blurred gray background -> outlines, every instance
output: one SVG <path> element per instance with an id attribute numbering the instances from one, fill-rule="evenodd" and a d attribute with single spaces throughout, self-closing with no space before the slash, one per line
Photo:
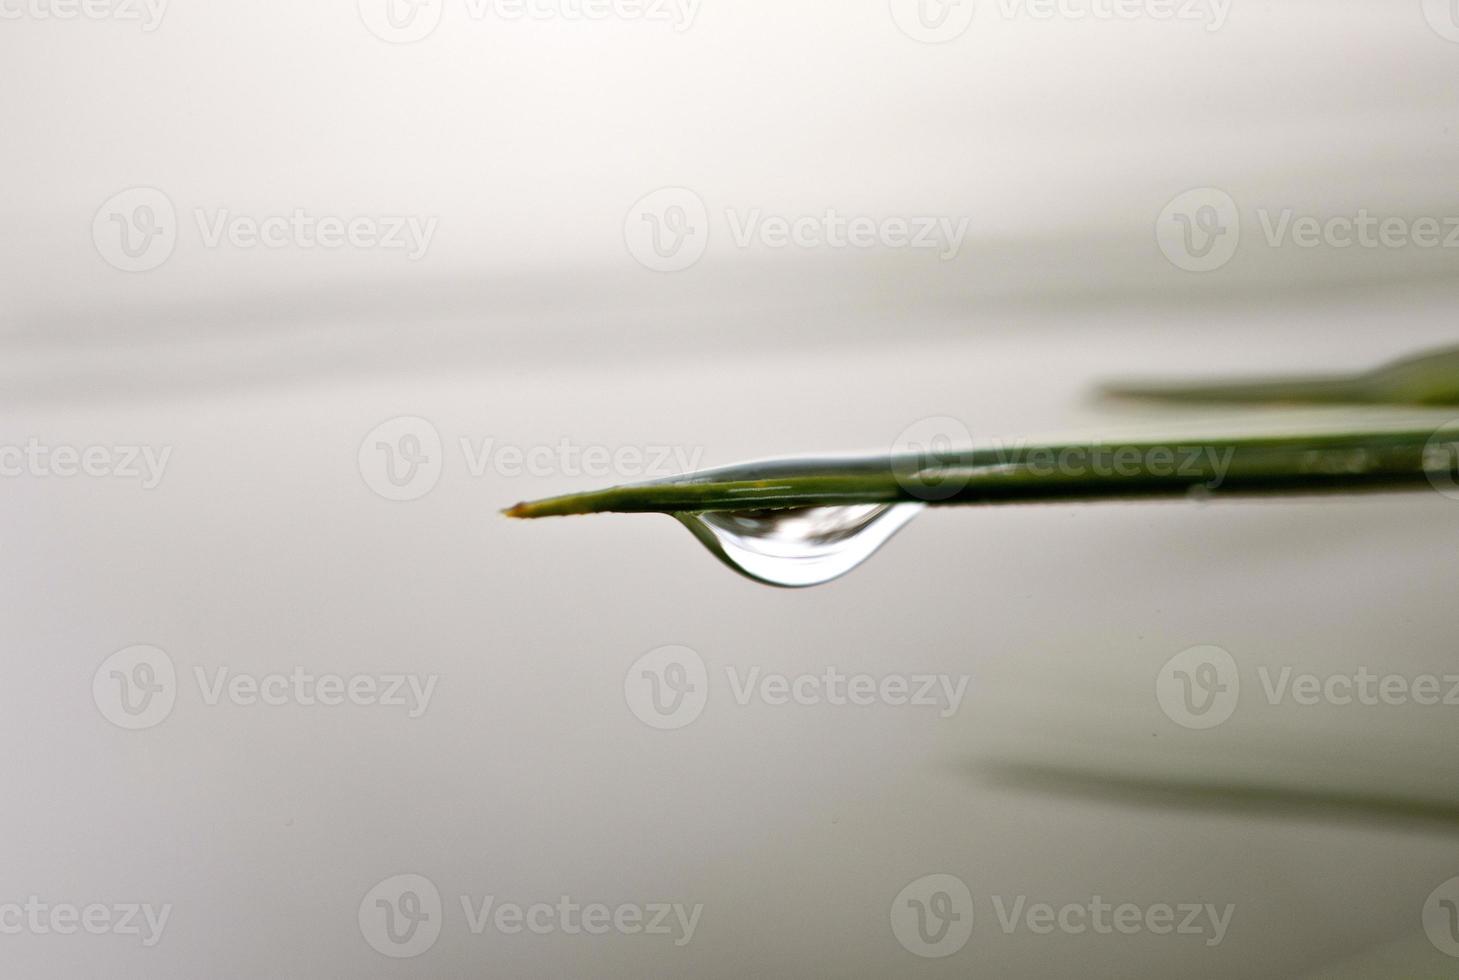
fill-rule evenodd
<path id="1" fill-rule="evenodd" d="M 1276 240 L 1278 221 L 1370 215 L 1448 230 L 1459 215 L 1459 21 L 1445 3 L 1330 0 L 1212 3 L 806 2 L 670 5 L 442 1 L 209 4 L 1 2 L 0 465 L 42 448 L 2 477 L 6 639 L 0 705 L 9 805 L 0 810 L 0 962 L 6 975 L 75 977 L 750 976 L 1243 977 L 1448 975 L 1456 965 L 1440 928 L 1458 863 L 1459 779 L 1451 760 L 1459 706 L 1269 703 L 1262 681 L 1278 674 L 1459 675 L 1450 625 L 1459 505 L 1439 493 L 1348 501 L 945 510 L 924 514 L 861 570 L 818 590 L 780 592 L 737 578 L 663 517 L 512 523 L 497 510 L 519 500 L 653 475 L 630 463 L 591 473 L 562 453 L 672 450 L 699 466 L 826 449 L 884 451 L 912 426 L 951 417 L 977 439 L 1280 422 L 1156 414 L 1094 403 L 1089 389 L 1107 376 L 1358 370 L 1455 337 L 1456 247 Z M 825 674 L 933 675 L 967 682 L 958 707 L 738 702 L 735 678 Z M 1083 906 L 1231 906 L 1224 935 L 1004 927 L 1012 903 Z M 701 907 L 692 935 L 472 925 L 487 895 L 494 903 Z M 1240 702 L 1227 722 L 1202 731 L 1179 724 L 1155 691 L 1173 656 L 1204 644 L 1227 650 L 1241 675 Z M 951 248 L 736 240 L 749 222 L 826 214 L 877 222 L 939 218 L 962 230 Z M 643 723 L 638 661 L 667 644 L 691 648 L 705 667 L 702 713 L 669 731 Z M 299 675 L 431 681 L 428 704 L 316 703 L 292 685 L 251 704 L 246 682 Z M 965 943 L 908 944 L 906 890 L 934 874 L 964 882 L 971 904 L 942 919 Z M 109 473 L 63 475 L 56 448 L 105 450 Z M 168 908 L 161 935 L 126 931 L 116 906 Z M 24 906 L 107 908 L 89 931 Z M 167 461 L 155 481 L 125 475 L 129 451 Z M 249 227 L 283 216 L 272 245 L 250 243 Z M 324 248 L 319 221 L 356 230 Z"/>

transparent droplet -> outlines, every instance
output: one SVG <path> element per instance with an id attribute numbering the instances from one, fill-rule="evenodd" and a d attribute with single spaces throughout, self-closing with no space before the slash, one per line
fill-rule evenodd
<path id="1" fill-rule="evenodd" d="M 680 513 L 675 515 L 709 550 L 731 567 L 750 578 L 779 587 L 803 587 L 823 584 L 844 575 L 864 562 L 923 508 L 921 503 L 867 504 L 789 509 Z"/>

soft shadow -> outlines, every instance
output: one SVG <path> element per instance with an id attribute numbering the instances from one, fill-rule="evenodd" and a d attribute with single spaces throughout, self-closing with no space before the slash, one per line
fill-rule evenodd
<path id="1" fill-rule="evenodd" d="M 1287 820 L 1294 819 L 1362 825 L 1387 829 L 1408 828 L 1459 835 L 1459 802 L 1392 795 L 1352 793 L 1322 789 L 1252 783 L 1190 780 L 1031 763 L 985 761 L 969 764 L 968 771 L 981 784 L 1068 798 L 1085 799 L 1133 808 L 1229 814 Z"/>

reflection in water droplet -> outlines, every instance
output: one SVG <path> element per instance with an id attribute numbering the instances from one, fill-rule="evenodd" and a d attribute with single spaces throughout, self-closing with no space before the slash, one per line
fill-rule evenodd
<path id="1" fill-rule="evenodd" d="M 675 515 L 722 561 L 748 577 L 774 586 L 801 587 L 824 584 L 858 567 L 922 509 L 922 503 L 905 504 L 868 504 L 791 509 L 680 513 Z"/>

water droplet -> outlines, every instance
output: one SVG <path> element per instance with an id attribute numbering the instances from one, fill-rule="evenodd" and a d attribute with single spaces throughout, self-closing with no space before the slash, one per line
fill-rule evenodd
<path id="1" fill-rule="evenodd" d="M 728 565 L 752 579 L 775 586 L 802 587 L 822 584 L 842 576 L 864 562 L 923 508 L 921 503 L 868 504 L 787 509 L 680 513 L 675 515 L 708 549 Z"/>

